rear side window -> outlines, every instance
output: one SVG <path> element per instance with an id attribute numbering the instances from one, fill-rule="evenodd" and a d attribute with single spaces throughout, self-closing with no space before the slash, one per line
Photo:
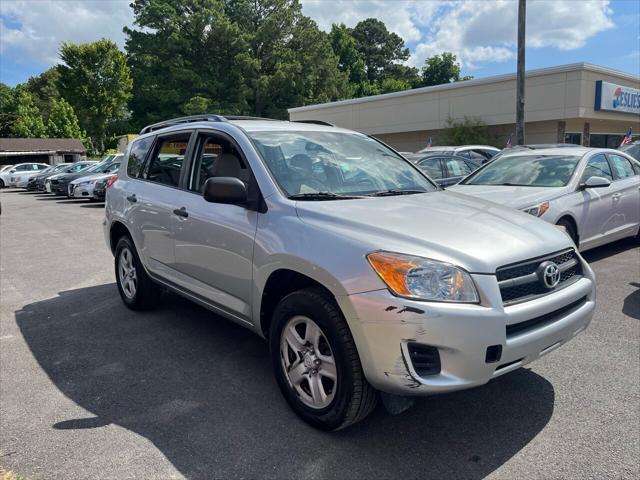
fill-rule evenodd
<path id="1" fill-rule="evenodd" d="M 145 176 L 147 180 L 169 186 L 176 187 L 180 184 L 180 176 L 188 143 L 190 138 L 190 134 L 171 136 L 170 138 L 159 139 L 149 163 Z"/>
<path id="2" fill-rule="evenodd" d="M 129 177 L 136 178 L 140 176 L 143 168 L 145 159 L 153 141 L 153 137 L 148 137 L 134 141 L 130 149 L 127 166 L 127 173 Z"/>
<path id="3" fill-rule="evenodd" d="M 630 161 L 627 159 L 618 155 L 612 154 L 611 153 L 610 158 L 615 175 L 617 179 L 621 179 L 630 177 L 636 175 Z"/>
<path id="4" fill-rule="evenodd" d="M 604 155 L 599 154 L 589 160 L 581 178 L 580 183 L 586 182 L 589 178 L 593 176 L 602 177 L 612 181 L 613 179 L 612 173 L 609 164 L 606 159 Z"/>
<path id="5" fill-rule="evenodd" d="M 453 177 L 460 176 L 465 176 L 471 173 L 473 171 L 466 162 L 462 160 L 451 158 L 453 159 L 447 159 L 446 163 L 449 174 L 449 176 Z"/>
<path id="6" fill-rule="evenodd" d="M 440 158 L 432 158 L 430 159 L 425 159 L 418 162 L 418 166 L 429 175 L 432 179 L 438 179 L 442 178 L 442 172 L 440 164 Z"/>

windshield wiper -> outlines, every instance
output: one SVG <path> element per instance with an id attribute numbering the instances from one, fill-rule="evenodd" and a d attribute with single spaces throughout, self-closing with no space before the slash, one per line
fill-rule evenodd
<path id="1" fill-rule="evenodd" d="M 406 195 L 426 193 L 426 191 L 418 190 L 407 190 L 391 189 L 381 191 L 370 194 L 372 196 L 385 196 Z"/>
<path id="2" fill-rule="evenodd" d="M 352 199 L 365 198 L 361 196 L 343 195 L 337 194 L 330 192 L 311 192 L 307 193 L 300 193 L 291 195 L 286 198 L 296 200 L 339 200 Z"/>

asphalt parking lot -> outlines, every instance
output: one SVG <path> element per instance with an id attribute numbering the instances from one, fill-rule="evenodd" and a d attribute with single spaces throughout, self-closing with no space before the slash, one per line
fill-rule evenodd
<path id="1" fill-rule="evenodd" d="M 124 308 L 115 287 L 111 255 L 101 235 L 102 205 L 13 190 L 2 190 L 0 224 L 1 309 L 0 338 L 0 466 L 30 478 L 146 478 L 299 478 L 423 478 L 638 478 L 640 464 L 640 250 L 637 241 L 622 241 L 584 254 L 597 274 L 599 302 L 596 315 L 589 329 L 567 345 L 531 365 L 474 390 L 419 400 L 411 410 L 393 417 L 380 406 L 367 420 L 349 429 L 332 434 L 316 431 L 299 420 L 282 399 L 270 369 L 266 342 L 249 332 L 171 294 L 156 311 L 140 314 Z"/>

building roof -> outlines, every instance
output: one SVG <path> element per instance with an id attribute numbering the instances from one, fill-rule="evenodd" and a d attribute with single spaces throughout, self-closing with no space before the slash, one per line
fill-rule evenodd
<path id="1" fill-rule="evenodd" d="M 0 138 L 0 152 L 17 152 L 15 153 L 23 152 L 46 153 L 52 152 L 57 153 L 78 153 L 82 154 L 86 153 L 86 149 L 78 139 L 66 138 Z"/>
<path id="2" fill-rule="evenodd" d="M 337 106 L 350 105 L 380 100 L 432 92 L 451 90 L 512 80 L 516 79 L 516 73 L 506 74 L 437 85 L 406 90 L 383 94 L 324 103 L 291 108 L 287 109 L 289 113 L 310 111 Z M 583 62 L 544 68 L 525 71 L 526 78 L 584 70 L 602 74 L 612 75 L 628 81 L 635 82 L 640 81 L 638 76 L 617 70 L 588 63 Z"/>

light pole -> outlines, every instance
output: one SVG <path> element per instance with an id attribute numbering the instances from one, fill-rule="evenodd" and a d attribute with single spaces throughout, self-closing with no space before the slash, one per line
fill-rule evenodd
<path id="1" fill-rule="evenodd" d="M 516 145 L 522 145 L 525 143 L 525 128 L 524 117 L 525 95 L 525 37 L 526 15 L 526 0 L 519 0 L 518 7 L 518 22 L 517 45 L 517 80 L 516 103 Z"/>

